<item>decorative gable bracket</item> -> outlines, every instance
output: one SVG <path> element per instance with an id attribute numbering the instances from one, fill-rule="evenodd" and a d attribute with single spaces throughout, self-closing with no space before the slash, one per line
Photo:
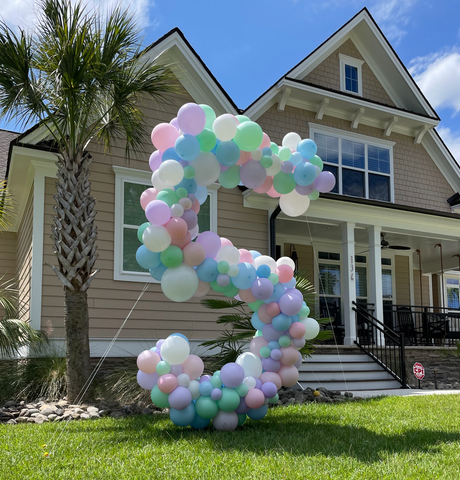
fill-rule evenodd
<path id="1" fill-rule="evenodd" d="M 423 125 L 417 132 L 414 140 L 414 144 L 420 144 L 426 132 L 431 128 L 433 128 L 429 125 Z"/>
<path id="2" fill-rule="evenodd" d="M 365 108 L 362 107 L 357 110 L 356 111 L 353 117 L 353 119 L 351 123 L 351 128 L 356 129 L 358 128 L 360 121 L 365 112 Z"/>

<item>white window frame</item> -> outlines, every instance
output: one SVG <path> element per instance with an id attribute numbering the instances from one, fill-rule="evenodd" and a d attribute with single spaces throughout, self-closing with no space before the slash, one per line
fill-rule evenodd
<path id="1" fill-rule="evenodd" d="M 338 176 L 337 181 L 339 190 L 338 194 L 343 195 L 342 172 L 342 168 L 359 171 L 365 173 L 364 180 L 364 197 L 355 197 L 369 199 L 369 194 L 368 175 L 373 174 L 390 177 L 390 203 L 394 203 L 394 179 L 393 156 L 393 147 L 396 143 L 390 141 L 378 139 L 364 135 L 351 132 L 345 132 L 341 130 L 316 124 L 309 122 L 309 126 L 310 138 L 314 140 L 314 134 L 317 133 L 336 137 L 343 140 L 353 141 L 363 143 L 365 148 L 365 168 L 363 169 L 348 166 L 342 167 L 342 143 L 340 140 L 338 153 L 339 159 L 339 163 L 335 164 L 324 162 L 328 165 L 334 166 L 338 168 Z M 368 146 L 373 146 L 388 149 L 390 159 L 390 174 L 372 171 L 368 170 Z"/>
<path id="2" fill-rule="evenodd" d="M 444 293 L 445 305 L 442 306 L 445 308 L 449 308 L 448 305 L 448 298 L 447 293 L 448 288 L 447 279 L 454 279 L 459 281 L 459 287 L 458 285 L 459 293 L 460 295 L 460 278 L 459 273 L 455 272 L 445 272 L 443 276 L 444 276 L 444 283 L 443 287 L 444 289 Z"/>
<path id="3" fill-rule="evenodd" d="M 152 278 L 148 272 L 135 272 L 123 270 L 123 230 L 125 226 L 123 222 L 124 212 L 124 183 L 126 182 L 144 185 L 150 185 L 152 172 L 122 167 L 116 166 L 112 166 L 115 176 L 115 201 L 114 224 L 114 280 L 119 281 L 158 283 L 160 282 Z M 210 200 L 210 230 L 217 233 L 217 192 L 220 187 L 217 183 L 207 187 Z"/>
<path id="4" fill-rule="evenodd" d="M 340 87 L 341 91 L 362 97 L 362 66 L 364 63 L 364 61 L 342 54 L 339 54 L 340 62 Z M 358 85 L 358 92 L 351 91 L 346 89 L 345 68 L 346 64 L 357 69 Z"/>

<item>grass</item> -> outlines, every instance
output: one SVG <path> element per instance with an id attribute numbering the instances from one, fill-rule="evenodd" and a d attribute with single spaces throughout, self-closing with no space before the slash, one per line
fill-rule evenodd
<path id="1" fill-rule="evenodd" d="M 69 422 L 66 427 L 62 424 L 0 426 L 0 479 L 131 479 L 338 479 L 460 479 L 460 395 L 420 397 L 389 397 L 359 402 L 336 404 L 312 404 L 271 409 L 265 419 L 259 422 L 249 421 L 236 432 L 196 431 L 175 427 L 166 415 L 136 416 L 118 420 L 107 418 L 91 421 Z M 54 452 L 51 458 L 43 458 L 43 444 Z M 53 444 L 62 431 L 59 441 Z"/>

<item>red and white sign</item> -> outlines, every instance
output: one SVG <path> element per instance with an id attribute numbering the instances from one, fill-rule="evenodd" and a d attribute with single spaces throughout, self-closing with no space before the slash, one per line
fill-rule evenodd
<path id="1" fill-rule="evenodd" d="M 413 371 L 414 375 L 418 380 L 422 380 L 424 378 L 425 374 L 425 370 L 422 364 L 418 362 L 416 362 L 413 366 Z"/>

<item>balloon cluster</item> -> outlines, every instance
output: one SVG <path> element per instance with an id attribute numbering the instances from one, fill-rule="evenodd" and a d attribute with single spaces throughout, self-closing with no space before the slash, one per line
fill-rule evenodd
<path id="1" fill-rule="evenodd" d="M 300 291 L 295 288 L 294 263 L 289 257 L 283 257 L 276 261 L 256 251 L 235 248 L 231 241 L 209 231 L 199 233 L 197 216 L 207 196 L 207 187 L 217 181 L 227 189 L 242 185 L 273 197 L 280 197 L 280 207 L 286 215 L 295 216 L 303 214 L 319 193 L 332 190 L 336 179 L 330 172 L 322 171 L 323 165 L 314 142 L 291 132 L 284 137 L 281 147 L 272 142 L 257 123 L 242 115 L 225 114 L 217 117 L 209 106 L 189 103 L 181 107 L 176 118 L 170 122 L 157 125 L 152 132 L 152 141 L 157 150 L 150 157 L 153 187 L 143 192 L 140 201 L 148 221 L 139 228 L 138 237 L 142 244 L 136 254 L 137 262 L 161 283 L 162 291 L 169 300 L 181 302 L 206 295 L 210 289 L 247 303 L 253 312 L 251 322 L 257 332 L 250 345 L 250 352 L 246 352 L 211 376 L 203 375 L 203 361 L 191 354 L 188 339 L 179 333 L 157 342 L 156 347 L 141 353 L 138 358 L 138 384 L 151 392 L 152 401 L 160 407 L 170 407 L 171 420 L 177 425 L 204 428 L 212 419 L 215 429 L 233 430 L 247 418 L 260 419 L 265 416 L 269 403 L 278 401 L 277 391 L 282 386 L 292 386 L 297 382 L 302 358 L 299 352 L 306 340 L 315 338 L 319 331 L 319 324 L 309 316 L 309 310 Z"/>

